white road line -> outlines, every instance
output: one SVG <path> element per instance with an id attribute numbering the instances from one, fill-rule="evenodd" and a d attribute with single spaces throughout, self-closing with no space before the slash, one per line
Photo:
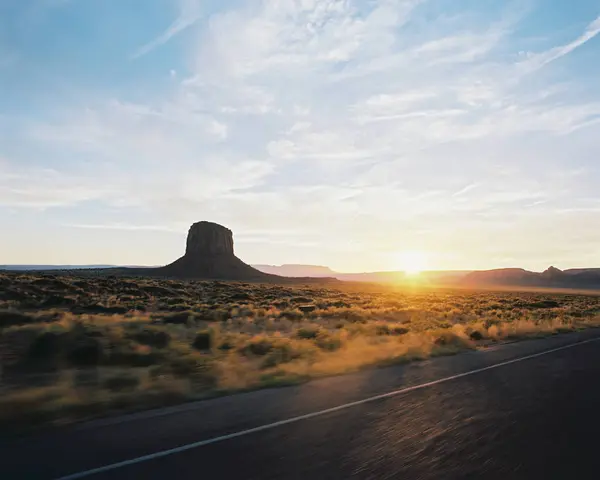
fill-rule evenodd
<path id="1" fill-rule="evenodd" d="M 599 337 L 525 356 L 447 377 L 418 385 L 408 387 L 330 408 L 307 414 L 294 417 L 233 433 L 200 441 L 120 462 L 61 477 L 56 480 L 75 480 L 136 464 L 160 458 L 231 439 L 240 437 L 309 419 L 387 398 L 454 380 L 523 361 L 593 342 L 600 341 Z"/>

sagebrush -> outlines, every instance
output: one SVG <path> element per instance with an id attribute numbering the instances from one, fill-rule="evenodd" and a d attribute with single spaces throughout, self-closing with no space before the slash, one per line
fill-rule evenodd
<path id="1" fill-rule="evenodd" d="M 0 420 L 5 422 L 73 420 L 115 411 L 156 406 L 221 392 L 291 383 L 322 375 L 336 374 L 375 365 L 407 361 L 487 346 L 502 340 L 568 332 L 600 323 L 600 297 L 589 294 L 538 292 L 501 292 L 458 290 L 438 290 L 362 284 L 308 285 L 285 285 L 167 280 L 46 274 L 5 274 L 0 274 L 0 350 L 3 366 Z"/>

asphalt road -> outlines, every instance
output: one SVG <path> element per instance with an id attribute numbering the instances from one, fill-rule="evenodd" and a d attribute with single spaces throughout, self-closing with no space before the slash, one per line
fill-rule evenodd
<path id="1" fill-rule="evenodd" d="M 301 386 L 259 391 L 169 409 L 92 423 L 22 439 L 0 442 L 0 479 L 56 479 L 60 478 L 119 479 L 307 479 L 382 479 L 600 479 L 600 332 L 591 330 L 542 340 L 515 343 L 483 351 L 315 381 Z"/>

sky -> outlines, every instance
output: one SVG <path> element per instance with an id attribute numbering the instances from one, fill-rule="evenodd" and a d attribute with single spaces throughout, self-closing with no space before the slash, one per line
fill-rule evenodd
<path id="1" fill-rule="evenodd" d="M 0 264 L 94 264 L 156 265 L 168 263 L 183 254 L 188 225 L 199 220 L 215 221 L 233 230 L 237 255 L 249 263 L 267 264 L 300 263 L 327 265 L 339 271 L 395 270 L 407 252 L 421 252 L 431 269 L 479 269 L 516 266 L 536 270 L 600 265 L 600 2 L 596 0 L 118 0 L 1 0 L 0 15 Z"/>

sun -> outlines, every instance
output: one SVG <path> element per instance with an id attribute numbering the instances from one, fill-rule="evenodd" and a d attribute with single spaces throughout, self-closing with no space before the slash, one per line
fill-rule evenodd
<path id="1" fill-rule="evenodd" d="M 413 276 L 418 275 L 427 268 L 427 257 L 425 253 L 420 251 L 401 251 L 396 256 L 398 269 L 404 271 L 408 275 Z"/>

